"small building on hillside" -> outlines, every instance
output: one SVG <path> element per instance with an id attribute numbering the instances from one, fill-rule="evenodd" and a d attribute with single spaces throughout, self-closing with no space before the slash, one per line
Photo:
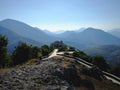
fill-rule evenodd
<path id="1" fill-rule="evenodd" d="M 56 41 L 52 43 L 51 46 L 55 48 L 57 48 L 61 47 L 65 45 L 63 42 L 64 41 Z"/>

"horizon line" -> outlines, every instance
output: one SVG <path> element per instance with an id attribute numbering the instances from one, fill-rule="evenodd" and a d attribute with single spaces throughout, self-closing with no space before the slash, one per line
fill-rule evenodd
<path id="1" fill-rule="evenodd" d="M 0 20 L 0 22 L 6 20 L 14 20 L 28 25 L 32 27 L 37 28 L 41 30 L 47 30 L 51 32 L 55 32 L 63 30 L 61 31 L 77 31 L 77 30 L 90 28 L 99 29 L 105 31 L 109 31 L 115 29 L 120 29 L 119 27 L 109 29 L 92 26 L 87 25 L 89 26 L 85 26 L 79 27 L 82 25 L 70 25 L 66 24 L 68 25 L 64 24 L 60 25 L 62 26 L 58 25 L 51 25 L 53 24 L 49 25 L 51 24 L 45 25 L 29 24 L 31 23 L 27 22 L 20 20 L 8 18 Z"/>

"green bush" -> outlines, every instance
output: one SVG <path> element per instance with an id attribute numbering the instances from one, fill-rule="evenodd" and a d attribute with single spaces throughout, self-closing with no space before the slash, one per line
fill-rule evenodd
<path id="1" fill-rule="evenodd" d="M 84 52 L 80 51 L 75 51 L 73 54 L 74 57 L 77 57 L 82 59 L 87 60 L 89 59 L 89 55 L 88 57 Z"/>
<path id="2" fill-rule="evenodd" d="M 37 58 L 41 59 L 42 55 L 41 53 L 41 49 L 38 47 L 37 46 L 33 46 L 32 48 L 31 46 L 31 58 Z"/>
<path id="3" fill-rule="evenodd" d="M 106 71 L 108 69 L 108 65 L 105 59 L 101 56 L 96 56 L 91 58 L 93 59 L 91 60 L 93 64 L 97 65 L 99 68 Z"/>
<path id="4" fill-rule="evenodd" d="M 59 51 L 67 51 L 68 49 L 68 47 L 66 45 L 63 45 L 57 49 L 59 49 Z"/>
<path id="5" fill-rule="evenodd" d="M 77 57 L 85 60 L 96 65 L 101 69 L 106 71 L 109 67 L 105 59 L 101 56 L 89 57 L 91 56 L 86 55 L 84 52 L 80 51 L 75 51 L 73 54 L 74 57 Z"/>
<path id="6" fill-rule="evenodd" d="M 120 77 L 120 66 L 115 66 L 117 65 L 112 66 L 112 64 L 108 70 L 108 72 L 113 74 L 119 77 Z"/>
<path id="7" fill-rule="evenodd" d="M 31 47 L 25 43 L 21 43 L 20 45 L 16 47 L 15 51 L 12 53 L 12 57 L 14 65 L 20 64 L 26 62 L 29 58 L 30 60 L 31 51 Z"/>
<path id="8" fill-rule="evenodd" d="M 41 50 L 42 56 L 46 56 L 52 51 L 52 47 L 47 46 L 49 45 L 45 45 L 41 47 Z"/>

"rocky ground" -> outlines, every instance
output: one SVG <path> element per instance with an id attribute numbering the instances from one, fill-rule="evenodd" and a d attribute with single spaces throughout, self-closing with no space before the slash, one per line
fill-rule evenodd
<path id="1" fill-rule="evenodd" d="M 10 69 L 0 70 L 0 90 L 110 90 L 110 89 L 113 90 L 112 88 L 108 86 L 106 86 L 106 89 L 98 89 L 99 87 L 100 86 L 95 86 L 94 82 L 99 83 L 100 82 L 106 83 L 106 81 L 102 81 L 101 75 L 96 77 L 93 76 L 95 75 L 90 74 L 91 72 L 94 73 L 94 70 L 89 70 L 76 62 L 74 59 L 62 57 L 55 57 L 48 60 L 41 61 L 40 63 L 36 63 L 36 65 L 30 65 L 32 66 L 25 65 L 17 67 L 12 68 Z M 118 85 L 114 85 L 115 89 L 114 90 L 119 90 L 120 88 Z M 109 83 L 106 84 L 110 85 Z M 86 71 L 86 72 L 83 71 L 87 70 Z M 116 89 L 117 88 L 119 89 Z"/>

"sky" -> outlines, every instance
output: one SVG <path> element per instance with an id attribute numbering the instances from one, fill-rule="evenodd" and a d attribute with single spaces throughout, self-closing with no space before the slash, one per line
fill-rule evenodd
<path id="1" fill-rule="evenodd" d="M 109 30 L 115 28 L 120 28 L 120 0 L 0 0 L 0 20 L 9 19 L 13 19 L 21 21 L 30 25 L 36 27 L 53 31 L 62 30 L 75 30 L 83 27 L 87 28 L 88 27 L 92 27 L 101 29 L 105 30 Z"/>

